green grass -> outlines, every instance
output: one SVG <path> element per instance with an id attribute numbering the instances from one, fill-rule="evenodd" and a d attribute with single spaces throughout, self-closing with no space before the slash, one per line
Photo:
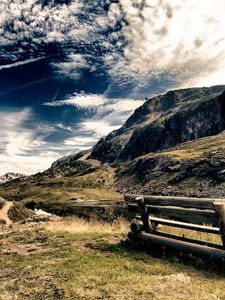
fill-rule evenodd
<path id="1" fill-rule="evenodd" d="M 148 254 L 136 249 L 131 245 L 120 241 L 126 239 L 128 224 L 121 221 L 117 224 L 107 224 L 94 222 L 90 223 L 76 219 L 69 218 L 64 220 L 34 227 L 25 227 L 14 228 L 9 231 L 0 234 L 0 278 L 1 282 L 0 289 L 0 299 L 30 299 L 69 299 L 167 299 L 225 299 L 225 292 L 224 288 L 225 280 L 224 275 L 213 270 L 207 271 L 203 264 L 199 267 L 194 267 L 190 264 L 184 264 L 181 260 L 166 258 L 155 258 Z"/>
<path id="2" fill-rule="evenodd" d="M 43 202 L 51 204 L 52 203 L 58 203 L 63 207 L 65 203 L 70 203 L 70 199 L 89 200 L 104 200 L 117 201 L 122 199 L 122 195 L 116 192 L 114 188 L 114 182 L 115 178 L 114 169 L 109 166 L 98 166 L 93 172 L 92 170 L 88 173 L 84 173 L 77 175 L 57 177 L 43 174 L 29 177 L 23 180 L 11 182 L 0 186 L 0 196 L 6 199 L 15 201 L 19 200 L 25 203 L 32 201 L 36 203 Z"/>
<path id="3" fill-rule="evenodd" d="M 217 135 L 200 138 L 190 141 L 179 144 L 175 147 L 154 153 L 150 153 L 142 156 L 143 158 L 147 158 L 154 157 L 154 158 L 167 157 L 172 160 L 177 161 L 177 160 L 181 161 L 190 160 L 188 159 L 196 160 L 204 158 L 209 155 L 213 155 L 218 158 L 224 158 L 225 142 L 225 131 Z"/>

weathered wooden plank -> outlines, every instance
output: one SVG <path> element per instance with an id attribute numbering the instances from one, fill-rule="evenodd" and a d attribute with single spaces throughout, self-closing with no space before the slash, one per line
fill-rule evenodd
<path id="1" fill-rule="evenodd" d="M 205 232 L 215 234 L 219 234 L 220 236 L 220 229 L 217 227 L 205 226 L 188 223 L 181 222 L 172 220 L 164 219 L 150 216 L 150 220 L 159 224 L 175 227 L 181 228 L 198 231 L 201 232 Z"/>
<path id="2" fill-rule="evenodd" d="M 141 231 L 137 233 L 129 232 L 128 236 L 129 238 L 138 242 L 143 242 L 147 247 L 151 247 L 152 244 L 161 246 L 181 252 L 186 253 L 191 253 L 199 257 L 210 259 L 220 260 L 224 261 L 225 259 L 225 251 L 220 249 L 205 246 L 201 245 L 197 245 L 189 242 L 181 241 L 174 239 L 166 237 L 159 236 L 154 234 L 145 233 Z"/>
<path id="3" fill-rule="evenodd" d="M 214 200 L 212 199 L 205 199 L 192 198 L 176 197 L 164 197 L 146 196 L 144 197 L 145 201 L 145 204 L 153 205 L 168 206 L 175 206 L 187 208 L 206 209 L 213 209 L 213 204 Z"/>
<path id="4" fill-rule="evenodd" d="M 223 249 L 223 246 L 219 244 L 211 242 L 198 239 L 191 238 L 179 235 L 167 233 L 168 232 L 158 231 L 153 234 L 155 234 L 161 236 L 168 237 L 174 239 L 179 240 L 196 244 L 203 245 L 210 247 L 218 248 L 219 249 Z M 138 232 L 137 230 L 136 232 Z"/>
<path id="5" fill-rule="evenodd" d="M 215 215 L 215 211 L 211 210 L 204 210 L 183 208 L 170 206 L 158 206 L 146 205 L 148 213 L 153 215 L 155 216 L 162 217 L 178 221 L 189 223 L 200 224 L 200 225 L 205 224 L 215 226 L 217 226 L 217 220 Z"/>
<path id="6" fill-rule="evenodd" d="M 220 230 L 221 237 L 223 244 L 224 249 L 225 247 L 225 205 L 224 203 L 216 202 L 214 204 L 215 214 L 216 212 L 216 217 L 218 221 L 218 223 Z"/>
<path id="7" fill-rule="evenodd" d="M 225 199 L 202 198 L 185 197 L 169 196 L 159 196 L 147 195 L 143 195 L 146 204 L 152 205 L 169 206 L 177 206 L 189 208 L 204 209 L 213 209 L 213 204 L 215 201 L 218 202 L 224 202 L 225 204 Z M 124 199 L 126 203 L 135 203 L 135 199 L 138 195 L 132 195 L 124 194 Z"/>

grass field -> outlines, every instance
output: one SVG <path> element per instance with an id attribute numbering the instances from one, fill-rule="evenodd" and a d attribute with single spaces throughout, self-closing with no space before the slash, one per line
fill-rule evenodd
<path id="1" fill-rule="evenodd" d="M 156 258 L 125 242 L 129 224 L 122 220 L 114 224 L 101 223 L 94 221 L 90 223 L 76 218 L 55 219 L 49 223 L 20 225 L 14 224 L 12 228 L 6 229 L 0 233 L 0 300 L 41 299 L 135 299 L 205 299 L 225 299 L 225 274 L 214 268 L 207 262 L 192 263 L 192 260 L 184 261 L 176 257 Z"/>

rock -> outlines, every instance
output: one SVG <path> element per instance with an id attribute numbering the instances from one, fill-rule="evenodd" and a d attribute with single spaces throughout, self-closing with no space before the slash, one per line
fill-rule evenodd
<path id="1" fill-rule="evenodd" d="M 36 209 L 35 207 L 34 212 L 34 214 L 37 216 L 51 216 L 52 214 L 45 211 L 41 209 Z"/>
<path id="2" fill-rule="evenodd" d="M 225 180 L 225 169 L 223 170 L 222 170 L 216 173 L 216 177 L 221 180 Z"/>
<path id="3" fill-rule="evenodd" d="M 179 274 L 174 274 L 162 276 L 163 275 L 157 275 L 157 279 L 161 281 L 168 282 L 173 282 L 178 283 L 189 284 L 191 281 L 191 277 L 183 273 L 177 273 Z"/>

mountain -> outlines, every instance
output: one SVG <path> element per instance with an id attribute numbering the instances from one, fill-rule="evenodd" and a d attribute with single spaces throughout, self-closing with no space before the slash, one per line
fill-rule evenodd
<path id="1" fill-rule="evenodd" d="M 225 86 L 214 86 L 207 88 L 193 88 L 180 90 L 170 91 L 163 95 L 157 96 L 148 100 L 140 107 L 139 107 L 120 129 L 112 132 L 106 137 L 100 140 L 97 145 L 93 148 L 91 157 L 99 160 L 103 162 L 128 161 L 144 154 L 170 148 L 180 143 L 192 140 L 206 136 L 214 135 L 222 131 L 225 127 L 225 94 L 221 94 L 225 90 Z"/>
<path id="2" fill-rule="evenodd" d="M 40 209 L 42 203 L 48 203 L 49 207 L 53 207 L 57 210 L 69 203 L 73 203 L 85 200 L 117 200 L 122 199 L 121 193 L 136 193 L 209 197 L 225 197 L 225 86 L 215 86 L 207 88 L 193 88 L 171 91 L 148 100 L 134 112 L 122 127 L 103 138 L 91 149 L 79 153 L 64 157 L 54 162 L 50 168 L 44 172 L 28 177 L 6 183 L 0 186 L 0 196 L 12 200 L 21 200 L 27 203 L 38 203 Z"/>

